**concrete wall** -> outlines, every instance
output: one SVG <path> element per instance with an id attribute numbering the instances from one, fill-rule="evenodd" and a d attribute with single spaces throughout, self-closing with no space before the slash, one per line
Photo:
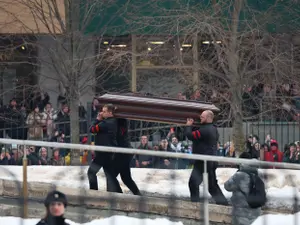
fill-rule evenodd
<path id="1" fill-rule="evenodd" d="M 39 85 L 41 89 L 46 91 L 49 93 L 53 106 L 57 106 L 57 98 L 60 92 L 63 91 L 61 83 L 61 78 L 60 73 L 64 73 L 64 66 L 68 66 L 68 59 L 66 51 L 62 50 L 61 39 L 57 38 L 55 41 L 52 36 L 48 36 L 40 36 L 38 40 L 39 51 L 40 71 L 38 71 L 39 77 Z M 94 94 L 95 75 L 94 50 L 94 42 L 90 41 L 89 37 L 85 37 L 80 46 L 84 49 L 81 53 L 80 59 L 85 59 L 82 69 L 82 75 L 79 80 L 80 86 L 79 90 L 82 104 L 86 105 L 86 103 L 91 101 L 91 98 Z"/>
<path id="2" fill-rule="evenodd" d="M 69 205 L 66 215 L 69 218 L 78 222 L 85 222 L 94 219 L 109 217 L 115 215 L 123 215 L 140 218 L 156 218 L 163 217 L 168 218 L 173 221 L 181 221 L 186 225 L 202 224 L 201 219 L 203 219 L 201 212 L 203 208 L 202 204 L 179 200 L 163 198 L 144 197 L 122 194 L 118 194 L 96 191 L 75 189 L 64 187 L 56 187 L 52 184 L 33 182 L 28 184 L 29 199 L 33 200 L 28 203 L 29 211 L 29 217 L 43 217 L 45 213 L 42 203 L 49 191 L 55 189 L 63 192 L 67 194 Z M 22 216 L 23 209 L 21 202 L 16 201 L 13 203 L 11 198 L 19 198 L 22 196 L 21 183 L 9 180 L 0 180 L 0 216 Z M 209 216 L 211 225 L 220 225 L 231 224 L 231 207 L 209 204 Z M 276 212 L 267 212 L 271 214 Z"/>
<path id="3" fill-rule="evenodd" d="M 163 198 L 151 198 L 147 197 L 143 198 L 136 196 L 121 194 L 110 194 L 105 192 L 93 191 L 88 190 L 84 192 L 76 189 L 61 187 L 57 187 L 57 189 L 67 194 L 69 203 L 68 214 L 65 216 L 72 216 L 70 218 L 81 222 L 99 218 L 103 218 L 115 215 L 125 215 L 140 218 L 150 218 L 167 217 L 174 221 L 182 221 L 185 225 L 202 224 L 198 222 L 201 218 L 200 210 L 201 206 L 200 204 L 193 203 L 177 200 L 170 200 Z M 11 216 L 19 216 L 23 211 L 20 205 L 9 203 L 2 199 L 6 197 L 20 197 L 21 193 L 16 182 L 7 180 L 0 180 L 0 215 Z M 29 207 L 30 217 L 43 217 L 45 212 L 41 203 L 37 202 L 44 199 L 48 191 L 53 190 L 55 185 L 39 183 L 29 183 L 29 198 L 32 198 L 36 200 L 35 202 L 30 202 Z M 210 216 L 211 224 L 231 224 L 231 208 L 222 206 L 210 205 Z M 80 193 L 84 198 L 79 198 Z"/>

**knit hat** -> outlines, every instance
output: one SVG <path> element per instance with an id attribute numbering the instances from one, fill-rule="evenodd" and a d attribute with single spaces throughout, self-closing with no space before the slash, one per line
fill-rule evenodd
<path id="1" fill-rule="evenodd" d="M 49 192 L 44 202 L 45 207 L 47 207 L 48 208 L 51 203 L 55 202 L 59 202 L 63 203 L 66 208 L 67 206 L 67 200 L 66 195 L 61 192 L 57 191 L 51 191 L 53 192 Z"/>
<path id="2" fill-rule="evenodd" d="M 273 139 L 272 141 L 271 139 L 270 146 L 277 146 L 278 148 L 278 142 L 277 141 Z"/>

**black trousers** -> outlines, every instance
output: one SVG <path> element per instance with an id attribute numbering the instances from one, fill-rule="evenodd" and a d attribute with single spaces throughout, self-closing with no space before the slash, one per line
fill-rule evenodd
<path id="1" fill-rule="evenodd" d="M 217 204 L 222 205 L 228 205 L 228 201 L 227 200 L 223 194 L 218 184 L 216 176 L 217 163 L 213 162 L 207 162 L 208 184 L 208 190 L 211 195 Z M 199 185 L 203 182 L 204 162 L 202 161 L 195 161 L 194 163 L 194 167 L 191 174 L 189 181 L 189 186 L 191 197 L 191 201 L 195 202 L 199 202 L 200 200 Z"/>
<path id="2" fill-rule="evenodd" d="M 90 165 L 90 166 L 87 173 L 89 182 L 90 189 L 93 190 L 98 190 L 98 183 L 96 174 L 97 174 L 99 170 L 103 167 L 103 168 L 106 178 L 107 188 L 109 185 L 111 192 L 122 192 L 118 181 L 114 175 L 114 172 L 112 162 L 112 154 L 110 153 L 98 153 L 95 158 Z"/>
<path id="3" fill-rule="evenodd" d="M 120 173 L 121 178 L 123 182 L 129 189 L 134 195 L 141 195 L 140 191 L 137 186 L 135 182 L 133 180 L 131 174 L 130 164 L 133 157 L 132 155 L 126 154 L 118 154 L 116 153 L 113 159 L 114 175 L 116 178 Z M 107 191 L 112 191 L 113 187 L 107 186 Z M 122 193 L 122 191 L 118 193 Z"/>

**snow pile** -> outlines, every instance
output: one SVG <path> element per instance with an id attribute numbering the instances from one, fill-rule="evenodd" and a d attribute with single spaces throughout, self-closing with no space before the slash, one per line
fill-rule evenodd
<path id="1" fill-rule="evenodd" d="M 82 224 L 81 225 L 139 225 L 155 225 L 159 224 L 160 225 L 185 225 L 181 222 L 172 222 L 166 219 L 142 219 L 134 218 L 123 216 L 113 216 L 113 217 L 102 219 L 94 220 L 90 222 Z M 300 218 L 300 213 L 293 215 L 284 215 L 280 214 L 274 215 L 264 215 L 256 219 L 251 225 L 294 225 L 299 224 Z M 40 219 L 24 219 L 16 217 L 0 217 L 0 224 L 21 225 L 36 225 Z M 69 220 L 65 221 L 71 225 L 80 225 L 80 224 L 74 222 Z"/>
<path id="2" fill-rule="evenodd" d="M 300 213 L 296 213 L 298 214 L 290 215 L 285 215 L 281 214 L 273 215 L 269 214 L 261 216 L 254 221 L 251 225 L 290 225 L 298 225 L 300 221 Z"/>
<path id="3" fill-rule="evenodd" d="M 123 216 L 114 216 L 112 217 L 99 220 L 94 220 L 90 222 L 82 224 L 83 225 L 158 225 L 156 224 L 163 225 L 183 225 L 183 223 L 181 222 L 172 222 L 166 219 L 140 219 Z M 38 223 L 39 219 L 24 219 L 16 217 L 0 217 L 0 224 L 3 225 L 35 225 Z M 77 223 L 73 222 L 69 220 L 65 221 L 71 225 L 80 225 Z"/>
<path id="4" fill-rule="evenodd" d="M 174 195 L 178 197 L 189 197 L 188 181 L 191 171 L 192 170 L 170 170 L 148 169 L 132 169 L 132 175 L 138 186 L 143 191 L 155 195 Z M 267 206 L 271 208 L 285 208 L 289 209 L 293 208 L 295 195 L 300 199 L 300 173 L 296 170 L 287 170 L 272 169 L 268 170 L 260 170 L 260 173 L 264 176 L 269 202 L 268 200 Z M 56 166 L 30 166 L 28 169 L 28 176 L 29 182 L 42 182 L 55 184 L 59 186 L 63 186 L 77 188 L 84 188 L 88 189 L 87 171 L 88 167 Z M 22 180 L 22 166 L 0 166 L 0 179 L 18 180 Z M 227 198 L 231 198 L 231 193 L 225 191 L 223 185 L 236 171 L 236 169 L 228 168 L 218 168 L 217 173 L 218 181 L 223 192 Z M 106 183 L 103 171 L 101 170 L 98 174 L 99 191 L 100 190 L 106 191 Z M 120 176 L 119 178 L 120 184 L 125 193 L 130 193 L 126 186 L 121 181 Z"/>

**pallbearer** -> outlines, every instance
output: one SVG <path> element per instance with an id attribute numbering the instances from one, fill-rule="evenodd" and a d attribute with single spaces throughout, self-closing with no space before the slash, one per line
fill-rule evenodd
<path id="1" fill-rule="evenodd" d="M 95 145 L 100 146 L 112 146 L 117 147 L 117 139 L 116 141 L 117 136 L 118 126 L 116 118 L 114 118 L 114 114 L 115 106 L 111 104 L 107 104 L 103 106 L 101 114 L 99 113 L 94 124 L 90 128 L 90 132 L 96 134 L 95 139 Z M 116 192 L 122 192 L 122 191 L 113 171 L 112 158 L 113 154 L 108 152 L 102 152 L 96 151 L 95 158 L 92 162 L 87 172 L 89 181 L 90 189 L 94 190 L 98 190 L 98 183 L 96 174 L 97 174 L 99 170 L 103 167 L 107 182 L 107 186 L 109 186 L 111 191 Z"/>
<path id="2" fill-rule="evenodd" d="M 114 174 L 116 178 L 120 173 L 121 178 L 123 182 L 130 190 L 134 195 L 141 195 L 140 191 L 137 186 L 135 182 L 133 180 L 131 175 L 130 164 L 134 156 L 129 154 L 115 153 L 113 161 L 113 165 L 115 174 Z M 128 134 L 128 124 L 126 119 L 117 119 L 118 121 L 118 130 L 117 137 L 118 147 L 128 148 L 132 148 L 130 142 Z M 111 187 L 107 186 L 107 190 L 110 191 Z"/>
<path id="3" fill-rule="evenodd" d="M 217 147 L 217 143 L 219 138 L 219 134 L 216 126 L 214 126 L 213 121 L 214 115 L 212 111 L 208 110 L 202 112 L 200 116 L 201 123 L 200 127 L 196 130 L 192 132 L 193 119 L 187 119 L 185 134 L 189 140 L 193 141 L 193 154 L 216 155 Z M 214 199 L 217 204 L 224 205 L 228 205 L 227 200 L 223 194 L 218 184 L 216 176 L 217 163 L 213 162 L 207 162 L 208 184 L 208 190 L 211 195 Z M 199 191 L 199 187 L 203 180 L 204 165 L 204 161 L 195 161 L 194 166 L 189 181 L 189 186 L 191 197 L 191 201 L 196 202 L 200 202 Z"/>

